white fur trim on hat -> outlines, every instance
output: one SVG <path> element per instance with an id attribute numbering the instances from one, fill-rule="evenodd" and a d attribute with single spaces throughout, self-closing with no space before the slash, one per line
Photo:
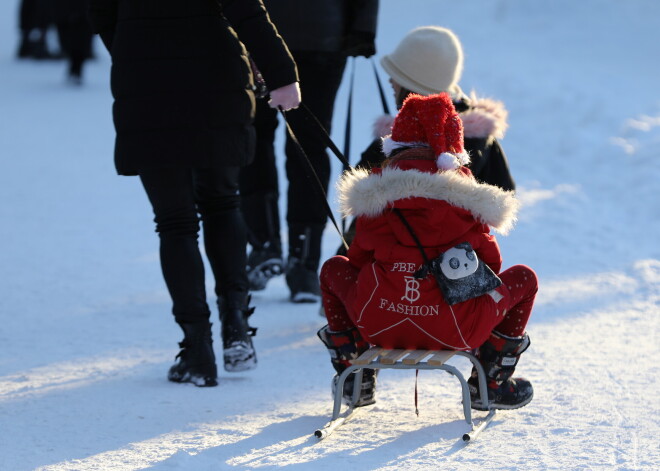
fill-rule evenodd
<path id="1" fill-rule="evenodd" d="M 451 170 L 460 167 L 459 161 L 455 155 L 447 152 L 443 152 L 437 157 L 436 162 L 438 169 L 443 170 Z"/>
<path id="2" fill-rule="evenodd" d="M 463 165 L 468 165 L 470 162 L 470 158 L 467 152 L 456 153 L 458 154 L 445 152 L 439 155 L 436 161 L 437 166 L 441 170 L 450 170 L 455 169 Z"/>
<path id="3" fill-rule="evenodd" d="M 391 137 L 391 135 L 388 135 L 382 138 L 382 151 L 386 157 L 390 157 L 390 156 L 394 150 L 402 148 L 418 148 L 423 147 L 430 148 L 429 143 L 419 142 L 402 142 L 394 141 Z"/>
<path id="4" fill-rule="evenodd" d="M 462 152 L 457 154 L 455 154 L 457 158 L 461 165 L 466 166 L 464 165 L 469 165 L 471 161 L 470 157 L 466 150 Z"/>

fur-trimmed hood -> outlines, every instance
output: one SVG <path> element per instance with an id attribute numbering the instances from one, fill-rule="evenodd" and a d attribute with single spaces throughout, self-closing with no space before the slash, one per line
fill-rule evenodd
<path id="1" fill-rule="evenodd" d="M 359 168 L 346 171 L 337 183 L 337 188 L 341 212 L 345 215 L 375 217 L 392 207 L 395 201 L 413 197 L 419 197 L 445 201 L 452 205 L 470 211 L 477 220 L 488 225 L 494 230 L 504 235 L 511 230 L 517 218 L 519 203 L 512 192 L 507 192 L 495 186 L 479 183 L 471 177 L 456 171 L 450 171 L 431 173 L 414 170 L 404 170 L 389 167 L 379 171 L 370 172 Z"/>
<path id="2" fill-rule="evenodd" d="M 464 138 L 493 138 L 502 139 L 508 127 L 508 112 L 502 102 L 488 98 L 477 97 L 473 91 L 468 100 L 469 107 L 466 111 L 459 113 L 463 123 L 464 133 Z M 375 120 L 373 127 L 374 138 L 381 138 L 391 133 L 394 117 L 389 115 L 382 115 Z"/>

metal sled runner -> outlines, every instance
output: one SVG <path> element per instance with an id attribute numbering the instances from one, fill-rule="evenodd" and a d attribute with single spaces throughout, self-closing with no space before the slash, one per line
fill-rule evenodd
<path id="1" fill-rule="evenodd" d="M 359 398 L 363 368 L 376 369 L 392 369 L 443 370 L 455 376 L 460 382 L 462 389 L 462 401 L 465 420 L 472 430 L 463 435 L 463 439 L 466 443 L 476 438 L 480 433 L 492 420 L 496 413 L 496 409 L 490 409 L 487 414 L 476 427 L 472 420 L 468 385 L 462 373 L 452 365 L 447 365 L 446 362 L 455 355 L 463 356 L 472 362 L 478 373 L 479 389 L 483 405 L 488 403 L 487 393 L 486 376 L 483 368 L 475 356 L 467 352 L 446 350 L 391 350 L 378 347 L 373 347 L 351 362 L 351 366 L 346 369 L 339 377 L 334 397 L 334 406 L 332 418 L 324 427 L 315 431 L 315 436 L 321 439 L 325 438 L 341 425 L 348 421 L 358 409 L 353 406 Z M 342 393 L 345 380 L 354 371 L 356 376 L 351 404 L 345 412 L 341 414 Z"/>

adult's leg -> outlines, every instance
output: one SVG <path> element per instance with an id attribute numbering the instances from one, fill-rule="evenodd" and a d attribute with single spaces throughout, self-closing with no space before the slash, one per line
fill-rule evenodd
<path id="1" fill-rule="evenodd" d="M 279 211 L 277 203 L 279 193 L 278 174 L 274 149 L 275 132 L 278 125 L 277 111 L 269 107 L 265 99 L 257 99 L 254 125 L 256 132 L 256 144 L 254 161 L 249 165 L 241 169 L 239 183 L 242 200 L 241 206 L 247 226 L 249 242 L 254 247 L 260 248 L 266 243 L 277 239 L 278 244 L 280 237 Z"/>
<path id="2" fill-rule="evenodd" d="M 68 31 L 68 43 L 66 47 L 66 53 L 68 57 L 69 65 L 69 79 L 74 84 L 82 84 L 83 66 L 85 60 L 89 58 L 91 54 L 92 40 L 93 36 L 88 22 L 86 16 L 86 12 L 84 9 L 76 15 L 72 15 L 68 20 L 63 22 L 63 28 Z"/>
<path id="3" fill-rule="evenodd" d="M 229 292 L 248 292 L 248 284 L 245 268 L 246 262 L 246 246 L 247 234 L 244 220 L 240 210 L 240 198 L 238 187 L 239 167 L 218 167 L 211 169 L 202 169 L 193 171 L 195 201 L 203 222 L 204 243 L 208 259 L 215 277 L 215 293 L 219 297 Z"/>
<path id="4" fill-rule="evenodd" d="M 156 227 L 160 240 L 160 258 L 163 275 L 173 303 L 172 311 L 177 322 L 194 322 L 208 320 L 210 313 L 206 300 L 204 267 L 198 245 L 199 220 L 194 197 L 192 172 L 185 169 L 164 168 L 160 169 L 145 169 L 139 175 L 154 211 Z"/>
<path id="5" fill-rule="evenodd" d="M 176 321 L 181 327 L 185 336 L 180 344 L 181 350 L 177 356 L 178 361 L 168 371 L 168 380 L 176 382 L 191 382 L 198 386 L 217 386 L 217 371 L 212 344 L 211 326 L 209 322 L 210 311 L 206 302 L 204 268 L 198 245 L 199 222 L 194 199 L 192 172 L 185 169 L 165 168 L 145 170 L 141 172 L 140 177 L 155 214 L 156 229 L 160 239 L 160 256 L 162 271 L 173 302 L 173 313 Z"/>
<path id="6" fill-rule="evenodd" d="M 49 23 L 51 19 L 51 12 L 49 4 L 44 0 L 22 0 L 19 12 L 19 26 L 22 32 L 21 41 L 17 55 L 20 59 L 29 57 L 37 59 L 45 59 L 51 56 L 48 50 L 46 42 L 46 34 Z"/>
<path id="7" fill-rule="evenodd" d="M 251 290 L 262 290 L 273 276 L 279 275 L 283 272 L 282 247 L 280 233 L 279 193 L 278 176 L 274 148 L 275 133 L 278 123 L 277 111 L 269 107 L 265 99 L 258 99 L 254 124 L 257 138 L 254 161 L 246 167 L 242 168 L 239 181 L 241 197 L 241 207 L 248 231 L 248 240 L 252 249 L 248 257 L 247 270 Z"/>
<path id="8" fill-rule="evenodd" d="M 223 354 L 225 369 L 230 372 L 243 371 L 256 367 L 256 356 L 251 338 L 256 331 L 248 325 L 248 318 L 254 310 L 249 308 L 248 283 L 246 271 L 246 229 L 240 209 L 240 197 L 238 191 L 238 180 L 240 169 L 236 167 L 219 167 L 211 169 L 194 170 L 195 192 L 197 205 L 202 218 L 206 252 L 215 277 L 215 291 L 217 295 L 220 318 L 222 324 Z"/>

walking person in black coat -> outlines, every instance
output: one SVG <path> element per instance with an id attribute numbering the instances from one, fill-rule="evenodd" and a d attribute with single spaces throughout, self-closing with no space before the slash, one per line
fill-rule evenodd
<path id="1" fill-rule="evenodd" d="M 255 290 L 264 289 L 269 278 L 285 272 L 292 302 L 318 302 L 320 298 L 320 287 L 317 273 L 320 261 L 322 236 L 327 217 L 324 199 L 296 145 L 287 136 L 285 149 L 288 184 L 286 221 L 288 226 L 288 258 L 285 269 L 280 236 L 280 224 L 278 176 L 273 143 L 278 121 L 277 114 L 264 103 L 258 103 L 256 120 L 257 142 L 255 161 L 241 171 L 240 187 L 243 198 L 243 213 L 248 226 L 250 244 L 252 249 L 248 258 L 248 270 L 251 288 Z M 375 52 L 375 38 L 379 0 L 263 0 L 269 15 L 289 47 L 298 67 L 304 102 L 329 133 L 331 128 L 335 98 L 341 82 L 348 56 L 372 56 Z M 330 176 L 330 164 L 325 145 L 315 125 L 301 109 L 286 115 L 326 192 Z"/>
<path id="2" fill-rule="evenodd" d="M 301 100 L 295 64 L 284 43 L 269 19 L 261 0 L 96 0 L 90 0 L 89 14 L 93 31 L 99 33 L 112 58 L 111 89 L 115 100 L 113 110 L 116 131 L 115 162 L 119 175 L 138 175 L 154 210 L 156 227 L 160 240 L 160 256 L 163 275 L 173 302 L 173 315 L 185 334 L 177 360 L 167 377 L 174 382 L 192 382 L 200 387 L 217 385 L 209 308 L 206 301 L 204 266 L 197 242 L 201 215 L 206 253 L 213 272 L 222 328 L 224 366 L 227 371 L 243 371 L 256 367 L 256 356 L 251 337 L 256 331 L 247 324 L 250 313 L 246 264 L 246 230 L 240 211 L 238 188 L 239 169 L 252 159 L 255 144 L 253 79 L 246 47 L 270 85 L 270 106 L 286 109 L 296 108 Z"/>

